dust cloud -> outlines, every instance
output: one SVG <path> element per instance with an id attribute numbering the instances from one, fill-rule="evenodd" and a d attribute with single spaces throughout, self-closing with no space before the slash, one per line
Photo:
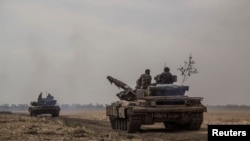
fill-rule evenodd
<path id="1" fill-rule="evenodd" d="M 172 73 L 178 75 L 178 85 L 181 81 L 181 77 L 177 69 L 192 52 L 199 73 L 192 76 L 185 84 L 191 86 L 187 94 L 189 96 L 204 97 L 204 103 L 214 105 L 222 104 L 223 105 L 230 104 L 249 105 L 249 90 L 250 76 L 248 72 L 249 68 L 249 46 L 250 23 L 248 1 L 217 1 L 201 2 L 196 0 L 172 2 L 168 1 L 128 1 L 124 2 L 114 1 L 101 2 L 83 1 L 78 0 L 57 2 L 45 0 L 41 1 L 30 1 L 21 2 L 15 1 L 0 1 L 0 81 L 0 104 L 9 103 L 28 103 L 36 98 L 40 92 L 52 94 L 60 104 L 71 104 L 78 103 L 83 104 L 94 103 L 106 104 L 118 100 L 115 94 L 121 91 L 107 81 L 106 76 L 110 75 L 134 87 L 136 79 L 147 68 L 151 69 L 152 77 L 163 71 L 164 64 L 170 67 Z"/>

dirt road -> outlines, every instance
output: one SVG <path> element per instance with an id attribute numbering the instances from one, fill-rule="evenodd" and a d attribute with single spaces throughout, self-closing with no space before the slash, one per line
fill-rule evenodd
<path id="1" fill-rule="evenodd" d="M 71 114 L 65 113 L 56 118 L 52 118 L 50 115 L 46 115 L 35 117 L 29 117 L 28 113 L 0 113 L 0 140 L 7 141 L 18 141 L 22 140 L 29 141 L 38 140 L 68 141 L 66 140 L 75 141 L 80 141 L 84 140 L 91 141 L 119 141 L 123 140 L 142 141 L 205 141 L 207 140 L 207 124 L 250 124 L 250 111 L 246 112 L 234 111 L 212 111 L 204 114 L 204 121 L 200 130 L 196 131 L 174 130 L 166 130 L 162 124 L 157 124 L 149 126 L 142 126 L 141 131 L 133 134 L 131 134 L 119 131 L 115 131 L 111 129 L 109 122 L 103 109 L 98 111 L 79 111 Z"/>

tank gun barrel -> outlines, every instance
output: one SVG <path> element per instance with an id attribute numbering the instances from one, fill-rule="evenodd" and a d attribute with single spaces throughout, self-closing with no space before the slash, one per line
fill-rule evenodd
<path id="1" fill-rule="evenodd" d="M 110 76 L 107 76 L 107 78 L 111 84 L 114 83 L 118 88 L 122 88 L 124 91 L 119 92 L 121 93 L 116 94 L 119 99 L 121 100 L 125 100 L 130 101 L 136 99 L 136 97 L 135 93 L 133 89 L 123 82 L 114 78 Z"/>
<path id="2" fill-rule="evenodd" d="M 111 84 L 113 83 L 119 88 L 121 88 L 126 91 L 130 90 L 134 90 L 133 89 L 123 82 L 114 78 L 110 76 L 107 76 L 107 78 Z"/>

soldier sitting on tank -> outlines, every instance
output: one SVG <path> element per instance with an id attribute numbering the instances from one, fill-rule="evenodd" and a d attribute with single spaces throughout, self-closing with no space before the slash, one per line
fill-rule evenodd
<path id="1" fill-rule="evenodd" d="M 155 83 L 152 85 L 160 84 L 160 75 L 162 74 L 159 74 L 154 77 Z"/>
<path id="2" fill-rule="evenodd" d="M 158 82 L 156 83 L 163 84 L 173 84 L 172 75 L 170 72 L 170 69 L 167 67 L 165 67 L 164 70 L 165 71 L 155 77 L 155 80 Z"/>
<path id="3" fill-rule="evenodd" d="M 136 88 L 147 89 L 150 84 L 151 86 L 151 82 L 152 78 L 150 74 L 150 70 L 148 69 L 146 69 L 144 74 L 141 74 L 140 78 L 138 79 L 136 83 L 137 83 L 137 84 Z"/>
<path id="4" fill-rule="evenodd" d="M 44 105 L 49 106 L 50 105 L 54 105 L 54 102 L 56 101 L 53 100 L 54 98 L 49 92 L 47 96 L 44 100 Z"/>
<path id="5" fill-rule="evenodd" d="M 54 98 L 49 92 L 46 98 L 46 99 L 51 100 Z"/>

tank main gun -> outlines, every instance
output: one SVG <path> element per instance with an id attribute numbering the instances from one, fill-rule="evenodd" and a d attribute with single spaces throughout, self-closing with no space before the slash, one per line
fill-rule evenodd
<path id="1" fill-rule="evenodd" d="M 107 76 L 107 78 L 112 85 L 113 83 L 119 88 L 121 88 L 125 91 L 122 91 L 115 95 L 121 100 L 125 100 L 129 101 L 137 99 L 136 98 L 135 90 L 133 89 L 129 86 L 123 82 L 110 76 Z"/>
<path id="2" fill-rule="evenodd" d="M 110 76 L 107 76 L 107 78 L 111 84 L 113 83 L 119 88 L 121 88 L 126 91 L 130 90 L 134 90 L 133 89 L 123 82 Z"/>

